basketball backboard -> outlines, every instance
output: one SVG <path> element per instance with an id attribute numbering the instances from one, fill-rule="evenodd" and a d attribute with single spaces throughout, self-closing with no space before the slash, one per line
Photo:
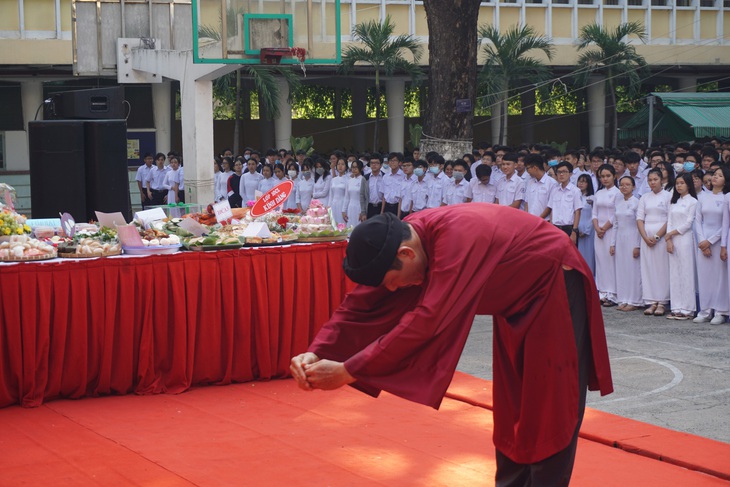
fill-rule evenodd
<path id="1" fill-rule="evenodd" d="M 266 64 L 270 63 L 299 64 L 302 57 L 304 64 L 313 65 L 340 64 L 341 55 L 340 0 L 192 0 L 194 63 Z"/>

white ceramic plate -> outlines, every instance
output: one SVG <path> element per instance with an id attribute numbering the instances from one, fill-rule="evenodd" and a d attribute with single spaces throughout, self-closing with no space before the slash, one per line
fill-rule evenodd
<path id="1" fill-rule="evenodd" d="M 144 255 L 167 254 L 171 254 L 176 252 L 182 247 L 181 243 L 176 245 L 162 246 L 155 246 L 147 247 L 149 246 L 137 247 L 123 247 L 124 253 L 130 255 Z"/>

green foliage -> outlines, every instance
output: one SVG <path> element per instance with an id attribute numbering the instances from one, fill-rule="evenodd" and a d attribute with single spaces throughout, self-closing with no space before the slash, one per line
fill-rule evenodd
<path id="1" fill-rule="evenodd" d="M 561 83 L 556 83 L 552 85 L 547 97 L 541 92 L 536 92 L 536 98 L 535 115 L 555 115 L 572 114 L 577 113 L 578 98 L 576 93 L 572 91 L 565 85 Z"/>
<path id="2" fill-rule="evenodd" d="M 411 148 L 418 147 L 420 146 L 420 142 L 422 135 L 423 127 L 419 124 L 409 124 L 408 127 L 410 137 L 409 141 Z"/>
<path id="3" fill-rule="evenodd" d="M 404 117 L 414 118 L 420 116 L 420 100 L 421 86 L 411 85 L 406 86 L 405 94 L 404 113 Z"/>
<path id="4" fill-rule="evenodd" d="M 315 85 L 302 85 L 297 92 L 292 104 L 293 118 L 300 119 L 331 119 L 335 118 L 335 107 L 336 89 L 330 87 Z"/>
<path id="5" fill-rule="evenodd" d="M 295 153 L 300 150 L 304 150 L 309 157 L 314 151 L 314 142 L 313 137 L 309 136 L 301 137 L 296 137 L 292 136 L 290 139 L 291 146 L 291 150 Z"/>
<path id="6" fill-rule="evenodd" d="M 372 66 L 378 74 L 380 71 L 389 76 L 399 72 L 408 73 L 414 80 L 418 80 L 422 74 L 419 63 L 421 55 L 421 47 L 416 39 L 409 35 L 400 35 L 393 38 L 395 26 L 389 14 L 382 23 L 376 20 L 360 23 L 353 26 L 352 35 L 355 41 L 364 45 L 353 45 L 347 46 L 342 55 L 341 69 L 345 72 L 352 72 L 356 64 L 361 63 Z M 412 63 L 403 56 L 405 52 L 409 52 L 413 59 Z"/>
<path id="7" fill-rule="evenodd" d="M 480 100 L 482 104 L 493 105 L 500 103 L 503 107 L 499 123 L 500 144 L 504 142 L 508 114 L 520 112 L 521 103 L 518 95 L 520 90 L 536 86 L 540 89 L 540 84 L 550 78 L 551 74 L 550 68 L 541 61 L 528 55 L 532 51 L 540 51 L 551 60 L 555 50 L 548 37 L 537 35 L 535 30 L 529 26 L 512 26 L 503 34 L 496 25 L 479 26 L 478 36 L 485 55 L 484 63 L 478 77 L 478 83 L 486 94 Z"/>

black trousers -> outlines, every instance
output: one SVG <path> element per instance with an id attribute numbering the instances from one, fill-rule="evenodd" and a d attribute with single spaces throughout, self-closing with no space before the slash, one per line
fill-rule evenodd
<path id="1" fill-rule="evenodd" d="M 367 213 L 367 217 L 368 219 L 380 214 L 381 210 L 381 203 L 377 203 L 379 204 L 368 204 Z"/>
<path id="2" fill-rule="evenodd" d="M 554 225 L 558 228 L 566 233 L 569 237 L 571 236 L 573 227 L 572 224 L 570 225 Z"/>
<path id="3" fill-rule="evenodd" d="M 392 204 L 386 202 L 384 210 L 386 212 L 393 213 L 391 214 L 397 215 L 398 207 L 398 203 Z"/>
<path id="4" fill-rule="evenodd" d="M 495 482 L 495 487 L 549 487 L 568 486 L 571 478 L 577 446 L 578 435 L 584 414 L 589 371 L 591 360 L 591 353 L 585 294 L 583 284 L 583 277 L 578 271 L 572 270 L 564 272 L 567 292 L 578 356 L 579 378 L 578 376 L 579 398 L 578 421 L 571 442 L 566 448 L 542 461 L 531 464 L 520 464 L 513 461 L 497 450 L 496 455 L 497 468 Z"/>

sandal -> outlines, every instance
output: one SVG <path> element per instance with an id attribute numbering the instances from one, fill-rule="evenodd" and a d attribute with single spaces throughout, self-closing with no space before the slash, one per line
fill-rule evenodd
<path id="1" fill-rule="evenodd" d="M 688 320 L 690 317 L 691 316 L 680 313 L 677 313 L 674 318 L 676 320 Z"/>
<path id="2" fill-rule="evenodd" d="M 616 303 L 613 302 L 609 300 L 605 300 L 602 304 L 602 306 L 607 307 L 611 307 L 616 306 Z"/>
<path id="3" fill-rule="evenodd" d="M 658 304 L 654 313 L 655 316 L 663 316 L 666 312 L 665 306 L 662 304 Z"/>
<path id="4" fill-rule="evenodd" d="M 654 314 L 657 309 L 657 303 L 655 303 L 651 305 L 651 306 L 644 310 L 644 315 L 650 316 Z"/>
<path id="5" fill-rule="evenodd" d="M 616 309 L 620 311 L 625 311 L 625 308 L 627 305 L 623 303 L 622 303 L 618 305 Z"/>
<path id="6" fill-rule="evenodd" d="M 622 310 L 623 311 L 627 312 L 634 311 L 638 308 L 634 306 L 629 304 L 626 304 Z"/>

